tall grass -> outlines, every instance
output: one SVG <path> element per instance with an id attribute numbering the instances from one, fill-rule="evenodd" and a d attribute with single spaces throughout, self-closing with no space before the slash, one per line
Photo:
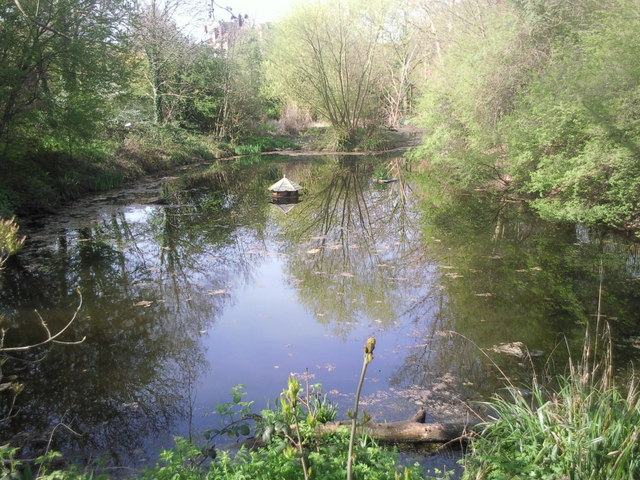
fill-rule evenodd
<path id="1" fill-rule="evenodd" d="M 125 180 L 123 172 L 114 172 L 104 171 L 96 174 L 88 179 L 89 188 L 93 191 L 98 192 L 103 192 L 123 186 Z"/>
<path id="2" fill-rule="evenodd" d="M 571 480 L 631 480 L 640 478 L 640 396 L 633 380 L 623 386 L 615 384 L 613 379 L 610 335 L 607 330 L 605 335 L 585 335 L 583 355 L 579 363 L 570 362 L 567 374 L 555 379 L 554 386 L 544 386 L 535 376 L 529 389 L 525 390 L 509 386 L 505 392 L 485 404 L 492 412 L 492 419 L 473 443 L 465 459 L 464 480 L 525 478 Z"/>
<path id="3" fill-rule="evenodd" d="M 21 248 L 26 238 L 19 236 L 18 232 L 19 228 L 14 218 L 8 219 L 4 219 L 0 217 L 0 270 L 2 266 L 10 256 L 14 254 Z M 1 371 L 0 373 L 0 381 L 1 379 Z"/>

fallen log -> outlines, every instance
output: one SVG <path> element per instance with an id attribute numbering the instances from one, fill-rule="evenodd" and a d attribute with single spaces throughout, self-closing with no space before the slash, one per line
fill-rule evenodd
<path id="1" fill-rule="evenodd" d="M 465 442 L 471 437 L 475 435 L 474 427 L 478 425 L 481 421 L 474 421 L 439 423 L 425 423 L 426 413 L 424 409 L 420 409 L 414 416 L 407 420 L 385 423 L 368 422 L 357 426 L 357 433 L 369 435 L 373 438 L 382 442 L 401 444 L 437 443 L 444 444 L 452 442 Z M 348 432 L 351 427 L 351 421 L 344 421 L 328 422 L 316 427 L 316 433 L 320 435 L 334 433 L 341 431 Z M 245 447 L 251 449 L 260 448 L 266 445 L 261 439 L 252 437 L 236 445 L 235 448 Z M 296 427 L 292 425 L 292 430 Z"/>
<path id="2" fill-rule="evenodd" d="M 380 423 L 368 422 L 357 427 L 360 434 L 364 433 L 380 441 L 396 443 L 445 443 L 453 441 L 466 441 L 473 433 L 473 427 L 479 423 L 470 421 L 454 423 L 425 423 L 426 412 L 422 408 L 409 420 L 386 423 Z M 337 422 L 329 422 L 317 428 L 318 433 L 323 434 L 336 432 L 340 429 L 351 428 L 351 421 L 339 421 Z"/>

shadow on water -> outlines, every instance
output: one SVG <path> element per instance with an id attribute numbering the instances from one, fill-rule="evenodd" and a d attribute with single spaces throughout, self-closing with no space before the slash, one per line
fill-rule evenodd
<path id="1" fill-rule="evenodd" d="M 64 335 L 65 340 L 87 339 L 79 345 L 52 345 L 20 354 L 11 354 L 3 372 L 6 376 L 16 374 L 25 387 L 12 409 L 11 395 L 4 396 L 0 409 L 3 426 L 2 440 L 26 446 L 37 453 L 52 439 L 52 448 L 68 452 L 81 452 L 80 461 L 105 452 L 119 464 L 130 464 L 145 458 L 145 440 L 171 431 L 177 419 L 192 415 L 195 382 L 206 368 L 200 337 L 230 300 L 226 290 L 229 282 L 250 277 L 256 260 L 241 253 L 247 245 L 237 241 L 237 216 L 257 227 L 253 235 L 259 241 L 267 207 L 254 208 L 264 202 L 243 194 L 243 189 L 261 191 L 247 182 L 234 178 L 234 171 L 214 169 L 156 185 L 161 192 L 160 205 L 126 204 L 97 201 L 56 218 L 43 229 L 31 233 L 26 248 L 5 273 L 0 294 L 7 333 L 4 346 L 35 344 L 42 339 L 44 332 L 34 308 L 40 312 L 53 332 L 63 327 L 71 317 L 79 299 L 74 292 L 79 287 L 85 300 L 79 318 Z M 217 188 L 195 192 L 199 184 Z"/>
<path id="2" fill-rule="evenodd" d="M 26 248 L 2 273 L 0 295 L 7 345 L 33 344 L 43 337 L 36 308 L 54 331 L 64 325 L 77 307 L 77 287 L 85 299 L 78 318 L 63 339 L 87 338 L 81 345 L 53 345 L 6 358 L 3 375 L 16 374 L 25 387 L 11 413 L 7 397 L 0 406 L 3 423 L 0 438 L 39 453 L 52 437 L 53 447 L 84 460 L 107 452 L 114 465 L 134 466 L 147 462 L 157 445 L 170 446 L 172 434 L 194 435 L 216 422 L 211 417 L 214 403 L 224 401 L 229 387 L 242 382 L 259 409 L 278 395 L 290 372 L 307 370 L 345 410 L 352 401 L 363 338 L 373 334 L 379 339 L 374 367 L 365 387 L 364 407 L 381 421 L 405 418 L 424 405 L 432 419 L 444 420 L 467 415 L 467 403 L 491 395 L 503 382 L 485 353 L 513 379 L 526 380 L 531 368 L 563 370 L 568 348 L 579 350 L 586 325 L 594 320 L 602 264 L 604 268 L 603 311 L 613 328 L 617 360 L 621 367 L 638 356 L 640 252 L 637 243 L 582 226 L 543 223 L 517 202 L 480 192 L 469 195 L 445 193 L 410 176 L 400 158 L 334 157 L 237 161 L 202 167 L 83 203 L 31 230 Z M 305 187 L 299 204 L 285 210 L 272 206 L 266 187 L 284 175 Z M 377 183 L 380 172 L 395 181 Z M 546 361 L 554 351 L 556 364 Z"/>

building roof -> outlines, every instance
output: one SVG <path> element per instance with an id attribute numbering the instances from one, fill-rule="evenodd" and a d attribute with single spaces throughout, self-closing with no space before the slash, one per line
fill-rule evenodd
<path id="1" fill-rule="evenodd" d="M 301 186 L 295 183 L 290 181 L 285 175 L 283 178 L 269 187 L 267 188 L 273 192 L 295 192 L 301 190 L 302 188 Z"/>

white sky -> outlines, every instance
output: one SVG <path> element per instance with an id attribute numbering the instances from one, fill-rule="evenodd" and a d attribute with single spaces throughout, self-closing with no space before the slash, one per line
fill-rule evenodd
<path id="1" fill-rule="evenodd" d="M 217 0 L 218 4 L 226 7 L 230 7 L 236 15 L 241 14 L 247 14 L 259 23 L 270 22 L 279 20 L 288 13 L 292 5 L 296 3 L 296 0 Z M 222 11 L 216 8 L 216 16 L 222 15 Z"/>
<path id="2" fill-rule="evenodd" d="M 276 22 L 288 14 L 293 6 L 303 0 L 215 0 L 215 3 L 223 7 L 230 7 L 235 15 L 246 14 L 257 23 Z M 176 13 L 176 20 L 179 26 L 183 29 L 183 33 L 190 35 L 196 39 L 203 40 L 207 35 L 204 28 L 205 22 L 210 28 L 213 26 L 211 21 L 207 20 L 210 0 L 186 0 L 183 4 L 184 8 Z M 229 20 L 230 14 L 221 7 L 214 5 L 214 20 Z"/>

